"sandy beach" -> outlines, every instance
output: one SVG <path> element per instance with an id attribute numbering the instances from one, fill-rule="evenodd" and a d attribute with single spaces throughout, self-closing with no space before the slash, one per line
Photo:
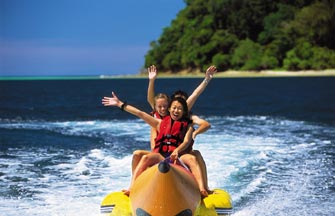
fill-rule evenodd
<path id="1" fill-rule="evenodd" d="M 314 70 L 298 71 L 274 71 L 270 70 L 260 71 L 230 71 L 232 70 L 221 72 L 217 72 L 215 75 L 216 78 L 236 78 L 271 77 L 310 77 L 331 76 L 335 76 L 335 69 L 328 69 L 326 70 L 318 71 Z M 165 72 L 158 72 L 158 78 L 199 78 L 204 77 L 204 73 L 198 72 L 200 71 L 194 72 L 189 72 L 185 71 L 181 71 L 177 73 Z M 103 75 L 99 77 L 103 78 L 147 78 L 146 72 L 140 74 L 130 75 L 113 76 Z"/>
<path id="2" fill-rule="evenodd" d="M 252 71 L 236 71 L 218 72 L 215 77 L 297 77 L 302 76 L 300 77 L 311 76 L 335 76 L 335 69 L 329 69 L 331 70 L 316 71 L 312 70 L 302 71 L 262 71 L 258 72 Z"/>

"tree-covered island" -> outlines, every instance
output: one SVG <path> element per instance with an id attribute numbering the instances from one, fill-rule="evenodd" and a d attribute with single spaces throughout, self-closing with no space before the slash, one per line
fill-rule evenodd
<path id="1" fill-rule="evenodd" d="M 241 71 L 250 70 L 288 70 L 292 71 L 305 70 L 321 70 L 335 68 L 335 0 L 329 0 L 207 0 L 184 0 L 186 5 L 178 14 L 168 27 L 164 28 L 161 36 L 150 44 L 151 48 L 145 56 L 145 67 L 154 64 L 158 67 L 160 71 L 174 73 L 185 70 L 190 72 L 203 71 L 210 65 L 216 65 L 221 71 L 230 70 L 237 70 Z"/>

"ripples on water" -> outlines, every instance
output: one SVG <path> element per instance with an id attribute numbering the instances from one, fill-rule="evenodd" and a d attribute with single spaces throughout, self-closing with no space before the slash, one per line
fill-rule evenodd
<path id="1" fill-rule="evenodd" d="M 98 215 L 100 202 L 107 193 L 127 188 L 130 180 L 131 154 L 133 150 L 148 148 L 149 127 L 139 120 L 45 122 L 46 121 L 0 120 L 1 135 L 0 160 L 0 211 L 12 215 Z M 334 153 L 335 130 L 334 126 L 262 116 L 249 116 L 225 117 L 211 116 L 206 118 L 212 123 L 212 128 L 204 134 L 198 136 L 194 147 L 202 152 L 207 164 L 210 188 L 225 188 L 232 196 L 235 209 L 234 215 L 331 215 L 335 212 Z"/>

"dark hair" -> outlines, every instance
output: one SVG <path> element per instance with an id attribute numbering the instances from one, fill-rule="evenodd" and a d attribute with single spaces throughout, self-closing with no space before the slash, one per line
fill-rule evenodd
<path id="1" fill-rule="evenodd" d="M 175 91 L 172 95 L 171 98 L 180 97 L 185 98 L 183 99 L 187 100 L 189 96 L 188 95 L 185 91 L 179 90 Z"/>
<path id="2" fill-rule="evenodd" d="M 188 120 L 189 116 L 189 112 L 188 107 L 186 100 L 182 97 L 176 97 L 172 98 L 169 104 L 169 108 L 171 108 L 172 103 L 175 101 L 180 102 L 183 107 L 183 114 L 182 118 L 187 118 Z"/>

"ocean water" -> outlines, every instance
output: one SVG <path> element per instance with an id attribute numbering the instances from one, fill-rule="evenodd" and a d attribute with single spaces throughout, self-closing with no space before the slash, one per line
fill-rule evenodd
<path id="1" fill-rule="evenodd" d="M 102 107 L 101 98 L 115 92 L 122 99 L 146 111 L 150 111 L 146 99 L 147 79 L 111 79 L 109 80 L 58 80 L 0 81 L 0 215 L 20 216 L 25 215 L 88 215 L 99 215 L 101 201 L 108 193 L 128 188 L 131 175 L 131 155 L 135 149 L 149 149 L 149 127 L 142 121 L 116 108 Z M 193 112 L 210 122 L 212 126 L 207 132 L 198 136 L 195 143 L 195 148 L 200 150 L 207 164 L 209 182 L 210 188 L 223 188 L 232 196 L 235 216 L 254 215 L 335 215 L 335 77 L 315 78 L 263 78 L 241 79 L 213 79 L 194 107 Z M 156 91 L 171 94 L 174 90 L 181 89 L 190 93 L 200 83 L 202 79 L 157 79 L 156 84 Z"/>

